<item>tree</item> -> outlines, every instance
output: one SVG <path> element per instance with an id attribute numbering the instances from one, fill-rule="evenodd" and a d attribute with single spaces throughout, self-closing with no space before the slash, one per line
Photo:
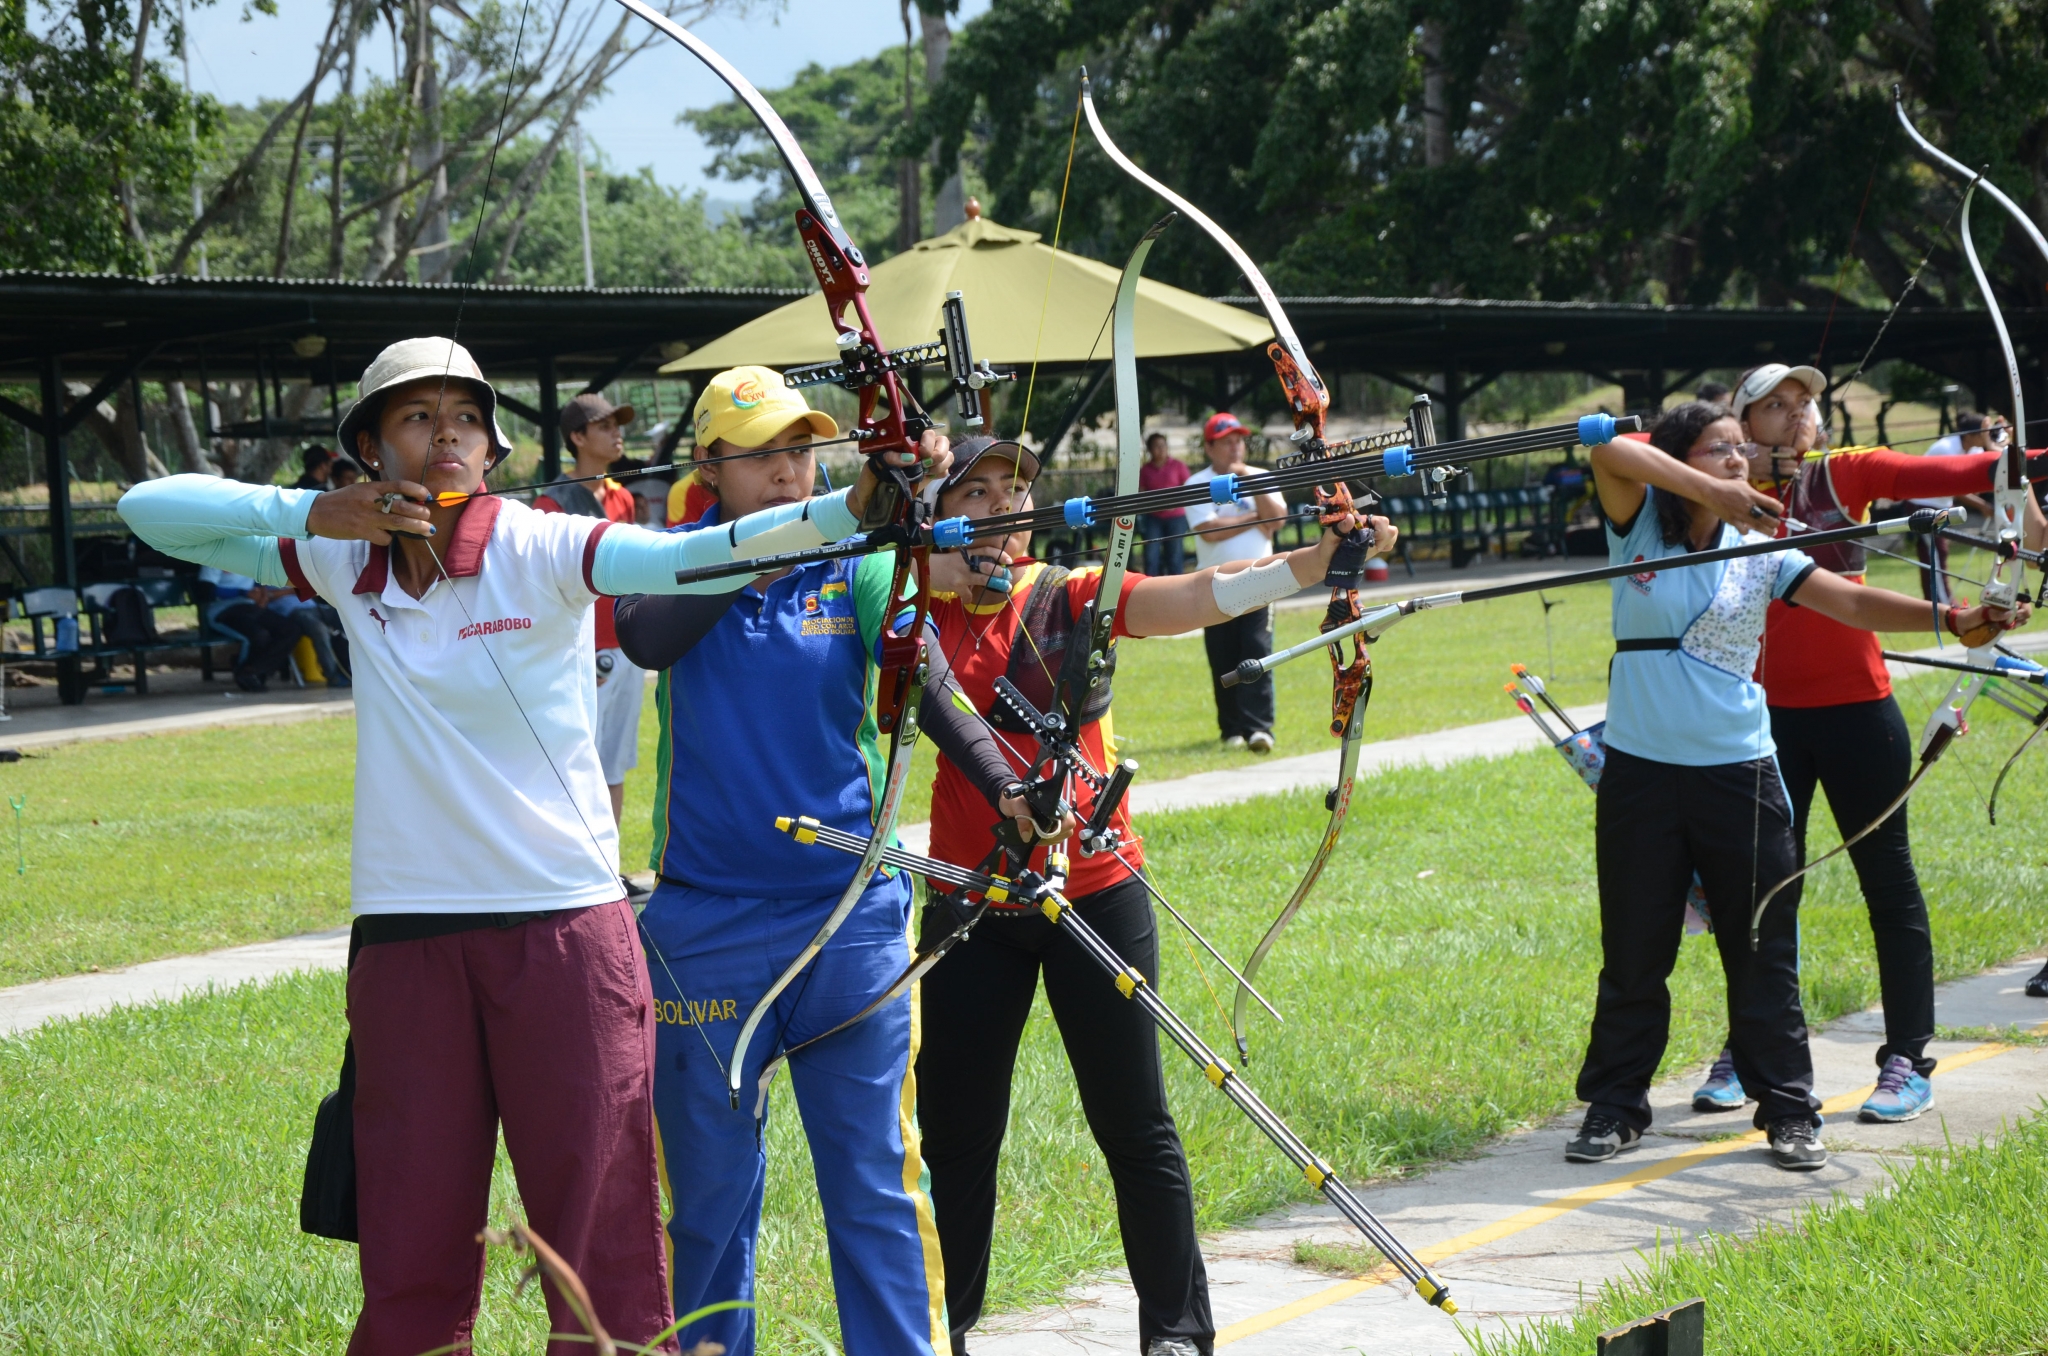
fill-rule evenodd
<path id="1" fill-rule="evenodd" d="M 10 0 L 0 7 L 0 71 L 9 89 L 0 103 L 0 193 L 9 208 L 0 218 L 0 259 L 7 267 L 140 272 L 153 267 L 142 205 L 188 193 L 193 171 L 191 139 L 214 130 L 220 113 L 211 100 L 187 98 L 178 81 L 145 53 L 155 12 L 152 0 L 140 0 L 132 12 L 125 0 L 78 0 L 63 7 L 41 0 L 46 32 L 31 32 L 26 0 Z M 173 22 L 173 41 L 182 36 Z"/>
<path id="2" fill-rule="evenodd" d="M 905 123 L 906 84 L 911 104 L 921 110 L 925 98 L 921 80 L 905 80 L 922 74 L 922 52 L 908 48 L 887 50 L 877 56 L 830 69 L 812 63 L 800 71 L 789 86 L 763 93 L 803 148 L 852 235 L 872 261 L 884 258 L 901 246 L 900 160 L 917 154 Z M 780 158 L 752 113 L 736 99 L 680 115 L 716 149 L 712 170 L 733 182 L 767 180 L 770 186 L 759 193 L 742 218 L 745 230 L 758 241 L 771 242 L 794 258 L 797 194 Z M 924 221 L 928 199 L 914 215 Z"/>
<path id="3" fill-rule="evenodd" d="M 961 33 L 925 117 L 949 158 L 975 137 L 1000 217 L 1050 226 L 1068 143 L 1079 66 L 1088 65 L 1105 120 L 1133 157 L 1211 212 L 1270 267 L 1276 285 L 1296 291 L 1781 304 L 1886 303 L 1929 250 L 1931 295 L 1957 305 L 1971 294 L 1955 243 L 1941 231 L 1960 190 L 1914 164 L 1890 116 L 1892 83 L 1958 158 L 1982 165 L 2040 218 L 2048 214 L 2048 33 L 2039 4 L 2012 0 L 1506 0 L 1090 0 L 998 0 Z M 1066 207 L 1066 239 L 1112 258 L 1159 213 L 1159 204 L 1087 149 L 1084 137 Z M 1207 243 L 1177 232 L 1155 254 L 1161 274 L 1203 291 L 1235 289 L 1234 270 Z M 1985 217 L 1979 226 L 2010 299 L 2038 298 L 2048 275 L 2021 242 Z"/>

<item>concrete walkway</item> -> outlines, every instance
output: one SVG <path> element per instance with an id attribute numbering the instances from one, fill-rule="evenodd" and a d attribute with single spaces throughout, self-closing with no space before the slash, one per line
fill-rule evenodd
<path id="1" fill-rule="evenodd" d="M 1656 1126 L 1641 1148 L 1610 1165 L 1568 1165 L 1561 1154 L 1578 1116 L 1494 1144 L 1476 1159 L 1359 1193 L 1368 1207 L 1447 1282 L 1465 1326 L 1493 1333 L 1547 1315 L 1567 1315 L 1602 1283 L 1643 1265 L 1643 1254 L 1708 1233 L 1747 1234 L 1762 1220 L 1786 1222 L 1810 1204 L 1882 1190 L 1904 1150 L 1976 1142 L 2020 1116 L 2037 1113 L 2048 1086 L 2048 1048 L 1975 1041 L 1936 1041 L 1935 1108 L 1919 1120 L 1899 1125 L 1859 1125 L 1854 1113 L 1870 1090 L 1883 1021 L 1874 1010 L 1839 1020 L 1813 1038 L 1813 1050 L 1832 1160 L 1817 1173 L 1788 1174 L 1770 1164 L 1745 1112 L 1701 1115 L 1689 1109 L 1695 1074 L 1655 1090 Z M 1359 1352 L 1372 1356 L 1462 1356 L 1470 1349 L 1450 1320 L 1420 1300 L 1385 1266 L 1353 1279 L 1334 1278 L 1294 1262 L 1297 1243 L 1360 1245 L 1361 1237 L 1329 1206 L 1300 1206 L 1204 1241 L 1219 1346 L 1245 1356 Z M 1136 1343 L 1136 1297 L 1120 1274 L 1081 1284 L 1061 1305 L 987 1320 L 972 1340 L 974 1356 L 1082 1356 L 1129 1352 Z M 2043 963 L 2037 956 L 1940 988 L 1938 1011 L 1945 1026 L 2048 1031 L 2048 1003 L 2024 997 L 2024 981 Z"/>
<path id="2" fill-rule="evenodd" d="M 197 955 L 151 962 L 122 970 L 58 978 L 0 990 L 0 1036 L 18 1034 L 52 1019 L 96 1014 L 118 1006 L 167 1001 L 211 987 L 227 987 L 305 969 L 340 969 L 346 963 L 346 928 Z M 1228 803 L 1305 788 L 1325 788 L 1334 782 L 1338 759 L 1334 746 L 1322 751 L 1145 786 L 1141 781 L 1132 788 L 1132 804 L 1138 814 Z M 1470 758 L 1504 756 L 1542 743 L 1532 723 L 1519 715 L 1511 719 L 1362 746 L 1359 766 L 1364 776 L 1389 768 L 1424 764 L 1439 766 Z M 218 722 L 218 713 L 175 712 L 151 722 L 145 733 Z M 247 718 L 297 719 L 310 703 L 253 705 Z M 930 826 L 921 823 L 903 826 L 900 837 L 917 852 L 927 849 Z M 1600 718 L 1601 707 L 1573 711 L 1582 724 Z M 114 737 L 115 724 L 73 738 Z"/>

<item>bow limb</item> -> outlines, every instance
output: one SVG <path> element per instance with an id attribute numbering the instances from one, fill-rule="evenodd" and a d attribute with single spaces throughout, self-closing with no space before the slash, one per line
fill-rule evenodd
<path id="1" fill-rule="evenodd" d="M 1826 853 L 1799 868 L 1775 884 L 1761 897 L 1752 914 L 1750 940 L 1753 953 L 1759 948 L 1761 920 L 1770 903 L 1785 889 L 1813 870 L 1856 845 L 1886 822 L 1901 809 L 1953 736 L 1941 740 L 1932 756 L 1925 756 L 1901 793 L 1867 824 Z"/>
<path id="2" fill-rule="evenodd" d="M 1278 338 L 1266 351 L 1273 362 L 1296 425 L 1296 441 L 1308 444 L 1303 451 L 1320 453 L 1329 404 L 1328 391 L 1263 273 L 1231 236 L 1202 211 L 1138 167 L 1116 146 L 1101 122 L 1093 102 L 1091 83 L 1084 68 L 1081 74 L 1081 101 L 1090 129 L 1101 149 L 1120 169 L 1172 205 L 1204 231 L 1231 258 L 1257 296 Z"/>
<path id="3" fill-rule="evenodd" d="M 1995 780 L 1987 802 L 1987 814 L 1991 825 L 1996 826 L 1996 807 L 2004 781 L 2026 751 L 2048 726 L 2048 704 L 2044 704 L 2041 711 L 2033 720 L 2034 728 L 2016 748 L 2003 765 Z"/>
<path id="4" fill-rule="evenodd" d="M 1959 234 L 1967 264 L 1987 307 L 2007 370 L 2013 414 L 2013 431 L 2000 464 L 1993 492 L 1992 536 L 1998 547 L 1980 602 L 2010 610 L 2019 599 L 2026 563 L 2015 554 L 2023 539 L 2027 498 L 2025 401 L 2017 357 L 2003 313 L 1977 251 L 1971 228 L 1971 210 L 1979 190 L 2005 211 L 2048 263 L 2048 241 L 2029 216 L 1997 187 L 1929 142 L 1906 114 L 1898 86 L 1893 87 L 1895 115 L 1918 152 L 1931 163 L 1966 183 L 1958 221 Z M 1923 770 L 1934 744 L 1966 732 L 1965 715 L 1988 681 L 1983 674 L 1959 674 L 1922 733 Z M 1990 644 L 1968 651 L 1970 664 L 1989 668 L 1996 660 L 1995 648 Z"/>
<path id="5" fill-rule="evenodd" d="M 921 411 L 913 413 L 888 351 L 876 330 L 865 298 L 870 279 L 864 255 L 848 233 L 820 179 L 787 126 L 751 82 L 709 45 L 643 0 L 617 0 L 620 5 L 678 43 L 712 70 L 756 117 L 795 181 L 802 205 L 796 216 L 797 230 L 824 297 L 842 356 L 828 378 L 856 390 L 859 402 L 858 428 L 879 486 L 863 527 L 918 523 L 919 506 L 908 474 L 881 461 L 890 452 L 915 452 L 929 420 Z M 738 1034 L 725 1074 L 732 1106 L 738 1108 L 746 1052 L 771 1007 L 838 930 L 871 883 L 884 846 L 892 840 L 918 734 L 918 711 L 926 672 L 923 631 L 929 596 L 928 549 L 898 547 L 883 630 L 875 705 L 878 728 L 891 736 L 891 750 L 868 849 L 841 897 L 813 937 L 757 1001 Z M 894 611 L 908 584 L 914 584 L 913 618 L 905 636 L 893 633 Z"/>
<path id="6" fill-rule="evenodd" d="M 2002 459 L 1994 492 L 1994 539 L 2009 547 L 2019 545 L 2024 531 L 2024 507 L 2027 495 L 2025 402 L 2017 356 L 1999 303 L 1976 250 L 1970 226 L 1972 204 L 1978 191 L 1995 203 L 2020 230 L 2048 266 L 2048 239 L 2028 213 L 1990 181 L 1933 145 L 1917 128 L 1905 111 L 1899 86 L 1894 86 L 1894 113 L 1916 149 L 1927 161 L 1966 183 L 1959 219 L 1959 232 L 1967 264 L 1989 312 L 2007 370 L 2011 394 L 2013 432 Z M 2025 566 L 2002 551 L 1981 602 L 2008 608 L 2014 603 Z"/>
<path id="7" fill-rule="evenodd" d="M 1350 807 L 1363 728 L 1371 688 L 1370 668 L 1345 726 L 1340 749 L 1337 783 L 1327 795 L 1329 818 L 1315 854 L 1298 885 L 1244 963 L 1230 1022 L 1242 1065 L 1249 1062 L 1247 1022 L 1250 987 L 1266 957 L 1302 907 L 1335 850 Z"/>

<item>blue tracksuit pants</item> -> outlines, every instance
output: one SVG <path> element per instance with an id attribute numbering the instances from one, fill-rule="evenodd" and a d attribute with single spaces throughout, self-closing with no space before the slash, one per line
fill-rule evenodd
<path id="1" fill-rule="evenodd" d="M 772 1053 L 830 1029 L 879 995 L 908 963 L 909 883 L 901 877 L 872 885 L 829 943 L 779 998 L 751 1041 L 741 1079 L 742 1107 L 734 1110 L 705 1040 L 727 1064 L 746 1015 L 837 903 L 837 896 L 799 900 L 736 897 L 662 883 L 642 915 L 657 1014 L 654 1098 L 664 1187 L 670 1198 L 670 1272 L 677 1317 L 721 1300 L 754 1298 L 755 1251 L 765 1184 L 764 1139 L 753 1119 L 758 1073 Z M 913 994 L 898 998 L 857 1025 L 791 1058 L 787 1070 L 809 1142 L 827 1235 L 845 1356 L 930 1356 L 950 1349 L 940 1255 L 914 1117 L 918 1028 Z M 723 1344 L 732 1356 L 752 1356 L 756 1342 L 753 1311 L 729 1309 L 682 1330 L 683 1351 L 705 1338 Z"/>

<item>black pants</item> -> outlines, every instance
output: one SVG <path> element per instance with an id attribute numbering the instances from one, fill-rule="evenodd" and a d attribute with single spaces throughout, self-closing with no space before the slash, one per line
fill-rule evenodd
<path id="1" fill-rule="evenodd" d="M 1797 866 L 1787 797 L 1771 760 L 1694 768 L 1641 759 L 1611 747 L 1598 792 L 1596 823 L 1603 959 L 1588 1050 L 1577 1084 L 1578 1098 L 1643 1130 L 1651 1124 L 1650 1085 L 1669 1039 L 1670 999 L 1667 983 L 1682 939 L 1684 899 L 1696 870 L 1717 923 L 1714 931 L 1727 984 L 1731 1052 L 1744 1089 L 1758 1101 L 1755 1125 L 1818 1110 L 1797 969 L 1798 882 L 1778 894 L 1763 918 L 1760 950 L 1750 952 L 1748 922 L 1756 900 Z"/>
<path id="2" fill-rule="evenodd" d="M 1895 699 L 1888 697 L 1876 701 L 1815 708 L 1770 708 L 1774 738 L 1794 813 L 1800 860 L 1805 861 L 1806 834 L 1816 783 L 1824 789 L 1839 832 L 1846 837 L 1870 823 L 1908 784 L 1914 744 Z M 1930 920 L 1911 857 L 1906 806 L 1902 806 L 1878 829 L 1848 851 L 1866 901 L 1876 949 L 1887 1039 L 1875 1057 L 1880 1067 L 1895 1054 L 1907 1056 L 1923 1076 L 1932 1074 L 1936 1063 L 1924 1054 L 1936 1024 Z"/>
<path id="3" fill-rule="evenodd" d="M 1140 1348 L 1156 1337 L 1187 1338 L 1209 1353 L 1214 1333 L 1205 1270 L 1197 1240 L 1188 1167 L 1166 1099 L 1157 1033 L 1150 1019 L 1054 924 L 1038 913 L 992 912 L 922 981 L 922 1045 L 916 1068 L 919 1122 L 944 1265 L 948 1311 L 956 1354 L 983 1312 L 995 1218 L 999 1156 L 1009 1115 L 1013 1065 L 1041 972 L 1092 1133 L 1104 1156 L 1115 1188 L 1122 1243 L 1139 1304 Z M 1119 955 L 1151 980 L 1158 975 L 1158 935 L 1150 900 L 1141 882 L 1131 880 L 1074 900 L 1077 911 Z"/>
<path id="4" fill-rule="evenodd" d="M 249 673 L 263 679 L 277 672 L 291 653 L 301 633 L 297 624 L 288 618 L 251 603 L 241 603 L 222 609 L 215 617 L 215 623 L 243 636 L 249 642 L 245 661 L 237 667 L 237 673 Z"/>
<path id="5" fill-rule="evenodd" d="M 1221 684 L 1220 675 L 1234 669 L 1241 660 L 1265 657 L 1273 651 L 1272 611 L 1269 606 L 1204 629 L 1205 647 L 1211 675 L 1221 737 L 1246 737 L 1258 731 L 1271 732 L 1275 719 L 1275 689 L 1271 674 L 1262 675 L 1257 681 L 1226 688 Z"/>

